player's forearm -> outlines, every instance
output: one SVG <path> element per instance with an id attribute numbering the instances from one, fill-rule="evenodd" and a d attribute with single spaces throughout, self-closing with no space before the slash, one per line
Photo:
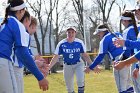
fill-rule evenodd
<path id="1" fill-rule="evenodd" d="M 17 47 L 15 52 L 19 60 L 20 58 L 21 61 L 24 65 L 25 66 L 33 73 L 31 74 L 35 74 L 34 75 L 38 80 L 39 81 L 43 79 L 44 77 L 37 67 L 33 59 L 30 54 L 29 55 L 28 48 L 26 47 Z"/>
<path id="2" fill-rule="evenodd" d="M 58 55 L 54 55 L 51 61 L 50 60 L 49 69 L 50 69 L 56 64 L 58 59 Z"/>
<path id="3" fill-rule="evenodd" d="M 89 65 L 90 63 L 91 65 L 92 61 L 87 53 L 85 53 L 84 52 L 83 57 L 86 62 L 88 62 Z"/>
<path id="4" fill-rule="evenodd" d="M 93 63 L 88 67 L 93 70 L 100 62 L 101 64 L 102 59 L 104 58 L 105 54 L 100 54 L 94 59 Z"/>
<path id="5" fill-rule="evenodd" d="M 134 56 L 131 57 L 127 59 L 122 61 L 123 63 L 124 61 L 125 65 L 129 65 L 138 61 L 138 59 Z"/>

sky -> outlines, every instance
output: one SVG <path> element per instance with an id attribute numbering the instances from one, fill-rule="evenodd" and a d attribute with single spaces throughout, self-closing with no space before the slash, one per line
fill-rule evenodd
<path id="1" fill-rule="evenodd" d="M 117 14 L 116 11 L 118 11 L 118 8 L 116 7 L 113 8 L 113 11 L 111 12 L 111 22 L 113 20 L 113 23 L 116 24 L 115 22 L 118 22 L 116 20 L 118 20 L 119 17 L 119 13 Z M 5 12 L 4 10 L 5 10 L 6 6 L 5 2 L 7 2 L 7 0 L 0 0 L 0 2 L 2 2 L 2 3 L 0 3 L 0 17 L 2 16 L 3 17 L 4 16 L 4 12 Z M 135 0 L 123 0 L 126 3 L 126 9 L 133 9 L 135 5 Z M 91 7 L 92 0 L 85 0 L 84 5 L 85 8 L 90 8 Z M 122 0 L 117 0 L 118 2 L 122 1 Z M 114 13 L 115 13 L 115 16 L 114 16 Z M 117 19 L 114 21 L 114 19 Z M 63 1 L 64 4 L 64 1 Z M 60 0 L 61 1 L 61 0 Z M 115 12 L 114 12 L 115 11 Z"/>

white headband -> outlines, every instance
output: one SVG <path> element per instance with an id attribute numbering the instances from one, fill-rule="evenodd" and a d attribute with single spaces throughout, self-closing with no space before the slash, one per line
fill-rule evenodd
<path id="1" fill-rule="evenodd" d="M 100 32 L 103 32 L 109 29 L 105 28 L 102 28 L 100 29 L 96 29 L 96 30 L 93 34 L 95 35 Z"/>
<path id="2" fill-rule="evenodd" d="M 24 3 L 18 6 L 12 7 L 10 9 L 11 11 L 15 11 L 20 10 L 26 7 L 26 4 Z"/>
<path id="3" fill-rule="evenodd" d="M 125 20 L 132 20 L 132 18 L 131 17 L 127 17 L 121 16 L 120 19 Z"/>

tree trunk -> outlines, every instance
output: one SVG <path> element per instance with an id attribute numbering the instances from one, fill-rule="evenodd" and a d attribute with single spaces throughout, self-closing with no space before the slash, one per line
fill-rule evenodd
<path id="1" fill-rule="evenodd" d="M 35 31 L 34 36 L 36 42 L 38 54 L 41 54 L 40 44 L 37 36 L 37 33 Z"/>
<path id="2" fill-rule="evenodd" d="M 105 70 L 110 70 L 110 67 L 111 63 L 109 59 L 110 59 L 108 55 L 107 54 L 104 58 L 105 62 L 104 61 L 105 66 Z"/>

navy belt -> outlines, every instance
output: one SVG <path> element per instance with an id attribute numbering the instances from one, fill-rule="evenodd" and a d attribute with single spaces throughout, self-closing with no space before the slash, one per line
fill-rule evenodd
<path id="1" fill-rule="evenodd" d="M 74 65 L 78 63 L 79 62 L 71 63 L 64 62 L 64 64 L 69 65 Z"/>

